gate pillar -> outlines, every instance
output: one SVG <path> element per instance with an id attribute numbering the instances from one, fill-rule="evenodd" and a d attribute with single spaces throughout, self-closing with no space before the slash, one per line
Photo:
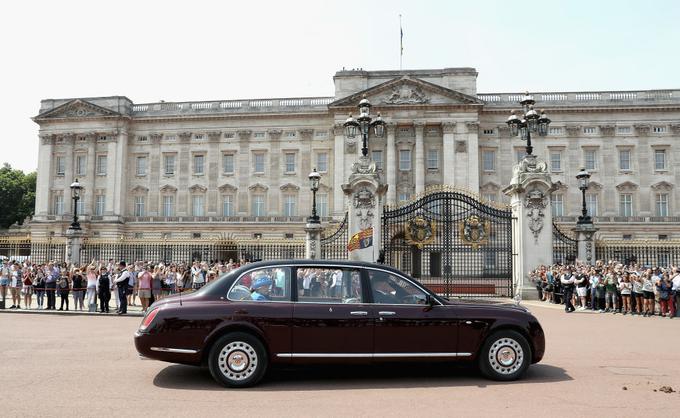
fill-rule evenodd
<path id="1" fill-rule="evenodd" d="M 305 259 L 321 259 L 321 233 L 323 229 L 322 225 L 319 223 L 307 223 L 305 227 L 306 236 L 305 245 Z"/>
<path id="2" fill-rule="evenodd" d="M 80 255 L 84 234 L 82 230 L 77 230 L 69 228 L 66 233 L 67 240 L 66 249 L 66 255 L 65 260 L 67 263 L 71 263 L 75 265 L 80 265 Z"/>
<path id="3" fill-rule="evenodd" d="M 595 234 L 599 229 L 592 224 L 594 223 L 589 223 L 585 224 L 577 224 L 573 231 L 575 232 L 578 243 L 577 252 L 577 257 L 580 261 L 590 265 L 595 264 L 596 258 L 594 240 Z"/>
<path id="4" fill-rule="evenodd" d="M 513 247 L 513 281 L 516 300 L 527 299 L 537 299 L 538 295 L 534 284 L 529 277 L 529 273 L 540 265 L 549 265 L 553 263 L 551 193 L 555 189 L 548 171 L 546 162 L 533 155 L 527 155 L 513 169 L 513 175 L 510 185 L 502 191 L 511 198 L 511 205 L 513 217 L 512 239 Z"/>
<path id="5" fill-rule="evenodd" d="M 381 216 L 388 186 L 383 181 L 376 169 L 376 164 L 368 156 L 360 156 L 357 162 L 353 164 L 348 183 L 342 185 L 342 189 L 348 199 L 348 223 L 349 241 L 347 245 L 350 260 L 374 262 L 379 258 L 379 246 L 381 242 Z"/>

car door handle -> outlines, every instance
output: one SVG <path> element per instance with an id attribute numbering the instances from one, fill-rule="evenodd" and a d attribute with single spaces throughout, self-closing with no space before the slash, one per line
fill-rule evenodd
<path id="1" fill-rule="evenodd" d="M 390 311 L 379 311 L 379 316 L 392 316 L 396 315 L 396 312 Z"/>
<path id="2" fill-rule="evenodd" d="M 368 312 L 366 311 L 351 311 L 350 314 L 354 316 L 367 316 L 368 314 Z"/>

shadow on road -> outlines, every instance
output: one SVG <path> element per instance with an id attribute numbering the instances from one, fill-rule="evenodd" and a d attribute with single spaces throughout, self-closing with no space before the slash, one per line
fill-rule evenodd
<path id="1" fill-rule="evenodd" d="M 481 388 L 501 384 L 540 384 L 573 380 L 564 369 L 546 364 L 532 365 L 523 379 L 516 382 L 497 382 L 488 380 L 481 376 L 477 370 L 471 367 L 430 364 L 426 365 L 410 364 L 389 364 L 385 365 L 361 366 L 336 365 L 308 366 L 277 368 L 270 370 L 259 385 L 245 391 L 267 391 L 344 390 L 387 388 L 412 388 L 476 386 Z M 173 365 L 165 368 L 156 375 L 153 382 L 155 386 L 170 389 L 193 390 L 224 390 L 212 378 L 207 369 L 181 365 Z"/>

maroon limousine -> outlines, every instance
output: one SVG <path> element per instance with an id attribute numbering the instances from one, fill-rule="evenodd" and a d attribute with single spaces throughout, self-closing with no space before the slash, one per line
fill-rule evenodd
<path id="1" fill-rule="evenodd" d="M 215 380 L 228 387 L 243 387 L 255 385 L 264 375 L 269 365 L 320 362 L 440 361 L 476 362 L 484 375 L 495 380 L 513 380 L 521 377 L 531 363 L 539 362 L 543 358 L 545 342 L 543 330 L 535 317 L 521 306 L 446 300 L 436 295 L 400 271 L 378 264 L 342 261 L 281 260 L 249 264 L 227 274 L 191 294 L 163 299 L 150 308 L 134 338 L 140 356 L 163 361 L 208 367 Z"/>

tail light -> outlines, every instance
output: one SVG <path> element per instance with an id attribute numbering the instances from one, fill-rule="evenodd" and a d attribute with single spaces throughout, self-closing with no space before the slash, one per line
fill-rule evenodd
<path id="1" fill-rule="evenodd" d="M 140 326 L 140 330 L 143 331 L 149 328 L 149 327 L 155 318 L 159 310 L 157 307 L 156 309 L 154 309 L 145 316 Z"/>

